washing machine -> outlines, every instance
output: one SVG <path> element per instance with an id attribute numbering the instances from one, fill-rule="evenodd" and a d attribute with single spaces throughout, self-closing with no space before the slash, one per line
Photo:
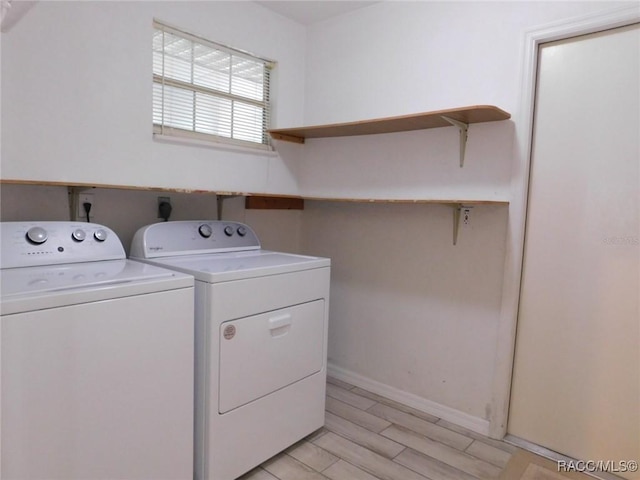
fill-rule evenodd
<path id="1" fill-rule="evenodd" d="M 127 260 L 121 242 L 111 229 L 97 224 L 72 222 L 0 222 L 0 297 L 1 479 L 192 479 L 193 459 L 193 396 L 194 372 L 193 277 L 143 263 Z"/>
<path id="2" fill-rule="evenodd" d="M 233 480 L 324 425 L 330 266 L 330 259 L 263 250 L 255 233 L 249 226 L 240 223 L 219 221 L 160 222 L 140 229 L 133 238 L 130 256 L 167 268 L 193 275 L 195 279 L 196 366 L 195 479 L 200 480 Z"/>

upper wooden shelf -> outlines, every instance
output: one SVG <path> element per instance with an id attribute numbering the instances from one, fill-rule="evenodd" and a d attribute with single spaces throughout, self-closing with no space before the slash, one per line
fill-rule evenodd
<path id="1" fill-rule="evenodd" d="M 268 130 L 273 139 L 299 143 L 303 143 L 308 138 L 318 138 L 390 133 L 444 127 L 453 125 L 444 117 L 466 124 L 489 122 L 509 119 L 511 115 L 495 106 L 485 105 L 474 106 L 392 117 L 344 123 L 294 128 Z"/>

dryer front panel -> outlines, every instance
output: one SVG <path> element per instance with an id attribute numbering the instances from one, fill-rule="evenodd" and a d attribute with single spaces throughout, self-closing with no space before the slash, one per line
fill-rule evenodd
<path id="1" fill-rule="evenodd" d="M 219 375 L 219 413 L 223 414 L 294 383 L 321 370 L 324 362 L 325 300 L 317 300 L 302 304 L 240 319 L 225 322 L 220 325 L 219 338 L 220 352 Z"/>

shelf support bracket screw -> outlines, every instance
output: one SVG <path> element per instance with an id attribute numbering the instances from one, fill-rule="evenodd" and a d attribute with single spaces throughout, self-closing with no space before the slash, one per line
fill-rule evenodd
<path id="1" fill-rule="evenodd" d="M 453 246 L 457 245 L 461 216 L 466 226 L 469 224 L 469 217 L 472 206 L 465 206 L 460 203 L 452 204 L 453 208 Z M 464 214 L 461 213 L 464 212 Z"/>

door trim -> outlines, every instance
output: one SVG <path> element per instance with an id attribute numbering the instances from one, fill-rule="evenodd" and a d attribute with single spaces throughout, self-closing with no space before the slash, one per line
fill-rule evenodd
<path id="1" fill-rule="evenodd" d="M 515 347 L 515 341 L 524 249 L 526 216 L 531 155 L 535 95 L 538 66 L 538 48 L 543 43 L 570 38 L 633 24 L 640 22 L 640 5 L 630 5 L 623 7 L 606 10 L 602 12 L 545 25 L 526 31 L 521 46 L 521 90 L 520 108 L 516 115 L 520 134 L 516 140 L 514 148 L 514 166 L 511 181 L 511 193 L 505 262 L 503 280 L 502 299 L 494 366 L 491 407 L 489 418 L 489 437 L 501 440 L 506 435 Z"/>

